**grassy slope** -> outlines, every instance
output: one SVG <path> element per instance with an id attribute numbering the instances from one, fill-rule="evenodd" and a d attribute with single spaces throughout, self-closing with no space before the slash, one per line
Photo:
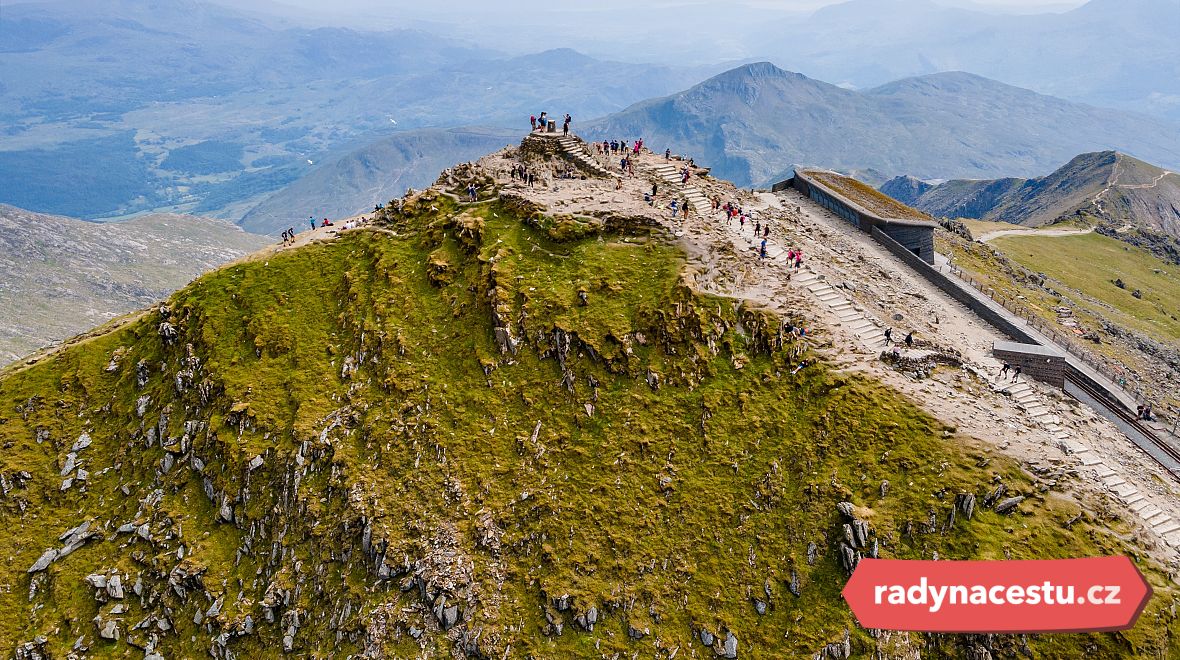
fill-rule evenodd
<path id="1" fill-rule="evenodd" d="M 994 243 L 1014 260 L 1028 268 L 1045 274 L 1069 288 L 1099 300 L 1115 310 L 1113 321 L 1145 332 L 1162 341 L 1180 341 L 1180 276 L 1174 266 L 1170 266 L 1143 249 L 1128 245 L 1112 238 L 1093 233 L 1084 235 L 1059 237 L 1037 236 L 1012 236 L 997 238 Z M 1110 308 L 1088 305 L 1096 313 L 1110 314 Z M 1127 287 L 1122 290 L 1112 283 L 1120 278 Z M 1143 293 L 1139 300 L 1131 295 L 1137 288 Z"/>
<path id="2" fill-rule="evenodd" d="M 42 633 L 56 658 L 83 635 L 97 657 L 121 656 L 148 634 L 127 628 L 168 606 L 174 631 L 157 634 L 167 658 L 206 654 L 219 630 L 239 630 L 249 614 L 255 631 L 228 641 L 239 657 L 278 657 L 285 626 L 302 611 L 294 648 L 302 654 L 339 657 L 364 650 L 370 627 L 369 647 L 399 658 L 420 653 L 409 626 L 427 629 L 421 645 L 446 656 L 464 629 L 480 634 L 479 648 L 494 656 L 577 657 L 696 648 L 695 629 L 734 630 L 743 658 L 801 657 L 852 628 L 855 654 L 873 648 L 838 595 L 844 581 L 834 551 L 841 534 L 835 502 L 850 499 L 872 525 L 887 557 L 1036 558 L 1128 552 L 1118 538 L 1084 522 L 1063 528 L 1077 507 L 1037 488 L 1019 468 L 995 455 L 986 469 L 975 466 L 985 449 L 950 432 L 884 387 L 814 366 L 790 376 L 790 349 L 766 346 L 768 318 L 725 300 L 694 295 L 676 284 L 680 255 L 659 243 L 587 238 L 558 243 L 494 205 L 465 218 L 461 232 L 451 204 L 430 199 L 393 234 L 368 232 L 216 271 L 175 295 L 170 304 L 182 339 L 171 347 L 160 341 L 157 313 L 0 379 L 0 472 L 29 471 L 33 479 L 0 500 L 0 557 L 0 655 Z M 1180 652 L 1172 640 L 1174 595 L 1158 567 L 1144 563 L 1157 593 L 1137 628 L 1125 633 L 1039 637 L 1029 641 L 1039 657 L 1157 657 Z M 361 540 L 366 523 L 387 544 L 386 565 L 413 563 L 448 548 L 472 574 L 448 588 L 426 588 L 465 605 L 464 624 L 443 636 L 395 567 L 392 580 L 379 581 Z M 146 598 L 128 597 L 121 642 L 96 642 L 92 618 L 113 606 L 97 604 L 83 576 L 109 567 L 144 578 Z M 996 475 L 1030 498 L 1013 517 L 982 510 L 947 533 L 921 531 L 932 510 L 942 524 L 956 492 L 986 493 Z M 38 576 L 32 605 L 26 568 L 70 526 L 93 518 L 105 534 Z M 59 491 L 61 460 L 83 429 L 95 440 L 81 455 L 91 476 L 86 490 Z M 493 341 L 489 292 L 525 343 L 515 357 L 501 357 Z M 561 370 L 550 352 L 556 327 L 574 336 L 567 364 L 577 378 L 573 394 L 560 387 Z M 167 588 L 167 574 L 179 565 L 205 569 L 186 600 Z M 261 604 L 268 587 L 291 590 L 291 602 L 267 624 Z M 165 450 L 146 437 L 166 409 L 164 429 L 177 464 L 162 475 Z M 222 523 L 203 489 L 233 495 L 236 524 Z M 603 612 L 593 633 L 577 631 L 569 621 L 592 605 Z M 225 606 L 208 629 L 192 620 L 219 595 Z M 126 521 L 150 525 L 152 542 L 114 530 Z M 750 597 L 771 587 L 770 612 L 757 616 Z M 153 375 L 141 390 L 132 366 L 143 359 Z M 544 635 L 546 613 L 566 626 L 561 636 Z M 601 383 L 592 417 L 587 415 L 591 375 Z M 784 584 L 795 569 L 803 595 L 791 596 Z M 551 598 L 572 595 L 571 612 L 556 611 Z M 182 442 L 185 420 L 209 422 Z M 113 352 L 127 348 L 115 372 L 104 371 Z M 143 393 L 152 399 L 142 420 L 133 409 Z M 804 559 L 810 541 L 821 553 L 814 567 Z M 361 364 L 355 374 L 340 377 L 349 356 Z M 661 375 L 658 391 L 643 382 L 649 370 Z M 953 642 L 926 655 L 957 654 Z M 245 464 L 259 454 L 265 464 L 252 472 Z M 633 642 L 627 626 L 651 633 Z M 330 415 L 344 423 L 324 433 Z"/>

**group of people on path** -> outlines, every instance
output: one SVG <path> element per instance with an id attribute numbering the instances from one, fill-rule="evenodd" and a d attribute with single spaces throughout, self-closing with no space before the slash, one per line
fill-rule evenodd
<path id="1" fill-rule="evenodd" d="M 1003 363 L 1000 371 L 996 378 L 996 382 L 1000 382 L 1006 376 L 1011 372 L 1011 377 L 1009 382 L 1014 383 L 1018 382 L 1022 372 L 1022 365 L 1017 365 L 1013 366 L 1007 362 Z"/>
<path id="2" fill-rule="evenodd" d="M 530 115 L 530 120 L 531 130 L 545 132 L 548 130 L 549 117 L 547 112 L 542 111 L 539 116 L 535 115 Z M 563 118 L 562 133 L 568 135 L 570 125 L 572 121 L 572 116 L 567 112 Z"/>
<path id="3" fill-rule="evenodd" d="M 510 176 L 513 181 L 519 181 L 530 187 L 534 186 L 536 179 L 535 173 L 527 168 L 522 164 L 515 164 L 510 170 Z"/>
<path id="4" fill-rule="evenodd" d="M 892 334 L 894 329 L 890 327 L 885 330 L 884 334 L 885 346 L 891 346 L 894 342 Z M 914 344 L 913 331 L 909 331 L 902 342 L 897 343 L 904 343 L 907 348 L 913 348 Z M 1006 364 L 1004 368 L 1008 368 Z"/>
<path id="5" fill-rule="evenodd" d="M 639 155 L 643 147 L 643 138 L 634 141 L 630 148 L 626 140 L 612 140 L 608 141 L 604 139 L 601 143 L 596 142 L 595 147 L 598 154 L 611 154 L 626 153 L 630 151 L 635 155 Z"/>

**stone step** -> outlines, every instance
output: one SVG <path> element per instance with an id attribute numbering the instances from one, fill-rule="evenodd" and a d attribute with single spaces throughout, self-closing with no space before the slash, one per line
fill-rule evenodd
<path id="1" fill-rule="evenodd" d="M 1103 483 L 1109 488 L 1111 488 L 1127 483 L 1119 474 L 1115 474 L 1107 477 L 1103 479 Z"/>
<path id="2" fill-rule="evenodd" d="M 1124 484 L 1122 485 L 1116 486 L 1111 489 L 1115 494 L 1121 498 L 1124 498 L 1132 493 L 1137 492 L 1137 489 L 1129 485 Z"/>
<path id="3" fill-rule="evenodd" d="M 1096 466 L 1097 474 L 1097 478 L 1104 479 L 1110 476 L 1118 474 L 1115 470 L 1104 464 L 1100 464 L 1099 466 Z"/>
<path id="4" fill-rule="evenodd" d="M 1096 454 L 1091 451 L 1087 451 L 1079 454 L 1077 456 L 1084 466 L 1089 466 L 1096 465 L 1102 462 L 1100 458 Z"/>
<path id="5" fill-rule="evenodd" d="M 1123 500 L 1125 504 L 1127 504 L 1132 511 L 1138 513 L 1150 505 L 1150 504 L 1142 494 L 1143 493 L 1138 493 Z"/>
<path id="6" fill-rule="evenodd" d="M 1155 515 L 1145 519 L 1148 524 L 1154 527 L 1171 520 L 1171 516 L 1161 511 Z"/>
<path id="7" fill-rule="evenodd" d="M 1154 527 L 1154 531 L 1162 535 L 1170 534 L 1179 530 L 1180 530 L 1180 523 L 1173 519 L 1169 519 L 1168 521 Z"/>

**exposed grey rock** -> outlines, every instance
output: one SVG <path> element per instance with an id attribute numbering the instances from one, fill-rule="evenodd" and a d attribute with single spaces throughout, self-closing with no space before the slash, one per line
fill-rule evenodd
<path id="1" fill-rule="evenodd" d="M 975 507 L 976 499 L 974 493 L 959 493 L 955 499 L 955 506 L 968 520 L 972 519 Z"/>
<path id="2" fill-rule="evenodd" d="M 844 517 L 849 520 L 854 519 L 854 506 L 851 502 L 843 501 L 836 504 L 837 511 Z"/>
<path id="3" fill-rule="evenodd" d="M 158 334 L 164 341 L 166 345 L 171 345 L 176 342 L 179 334 L 176 328 L 171 323 L 164 321 L 159 324 L 158 329 Z"/>
<path id="4" fill-rule="evenodd" d="M 768 604 L 764 601 L 760 599 L 753 599 L 753 603 L 756 611 L 758 615 L 765 615 L 768 608 Z"/>
<path id="5" fill-rule="evenodd" d="M 571 596 L 567 594 L 563 594 L 554 600 L 554 607 L 559 611 L 563 612 L 569 610 L 571 606 L 572 600 Z"/>
<path id="6" fill-rule="evenodd" d="M 251 471 L 255 470 L 259 468 L 264 464 L 264 460 L 262 455 L 256 456 L 248 463 L 247 468 Z"/>
<path id="7" fill-rule="evenodd" d="M 416 640 L 420 639 L 423 633 L 423 630 L 411 625 L 408 630 L 409 635 Z"/>
<path id="8" fill-rule="evenodd" d="M 726 636 L 721 655 L 728 660 L 733 660 L 737 658 L 737 654 L 738 640 L 732 631 L 728 631 Z"/>
<path id="9" fill-rule="evenodd" d="M 116 620 L 104 620 L 100 617 L 96 617 L 94 621 L 99 631 L 99 637 L 109 640 L 118 640 L 120 637 Z"/>
<path id="10" fill-rule="evenodd" d="M 880 485 L 879 491 L 881 498 L 885 498 L 888 492 L 890 485 L 889 480 L 883 480 Z"/>
<path id="11" fill-rule="evenodd" d="M 65 476 L 73 471 L 75 467 L 77 455 L 73 451 L 67 454 L 63 467 L 60 472 L 60 476 Z"/>
<path id="12" fill-rule="evenodd" d="M 136 404 L 136 415 L 141 418 L 145 415 L 148 407 L 150 405 L 151 397 L 145 394 L 138 398 Z"/>
<path id="13" fill-rule="evenodd" d="M 102 590 L 106 588 L 108 582 L 106 576 L 99 574 L 90 574 L 85 579 L 94 589 Z"/>
<path id="14" fill-rule="evenodd" d="M 456 625 L 459 619 L 459 609 L 457 605 L 453 605 L 445 608 L 442 613 L 442 617 L 440 621 L 443 630 L 448 630 Z"/>
<path id="15" fill-rule="evenodd" d="M 814 565 L 817 559 L 818 555 L 818 550 L 817 545 L 813 542 L 809 542 L 806 553 L 807 563 L 810 565 Z"/>
<path id="16" fill-rule="evenodd" d="M 136 365 L 136 380 L 137 386 L 141 388 L 146 385 L 150 377 L 150 369 L 145 360 L 140 360 Z"/>
<path id="17" fill-rule="evenodd" d="M 55 548 L 45 551 L 41 556 L 27 571 L 27 573 L 33 573 L 45 570 L 59 555 L 59 550 Z"/>
<path id="18" fill-rule="evenodd" d="M 867 546 L 869 535 L 869 529 L 866 522 L 858 519 L 854 519 L 851 526 L 855 542 L 854 547 L 859 548 L 863 548 Z"/>
<path id="19" fill-rule="evenodd" d="M 992 491 L 988 495 L 984 497 L 983 504 L 985 508 L 991 507 L 995 503 L 1001 499 L 1008 489 L 1006 487 L 1002 482 Z"/>
<path id="20" fill-rule="evenodd" d="M 640 640 L 644 637 L 650 632 L 648 628 L 644 628 L 643 630 L 638 629 L 628 623 L 628 636 L 632 639 L 637 641 Z"/>
<path id="21" fill-rule="evenodd" d="M 1016 509 L 1017 505 L 1025 499 L 1024 496 L 1016 496 L 1005 499 L 995 506 L 996 513 L 1003 514 L 1008 513 Z"/>
<path id="22" fill-rule="evenodd" d="M 83 432 L 71 447 L 71 452 L 79 452 L 91 446 L 92 442 L 91 436 L 87 432 Z"/>
<path id="23" fill-rule="evenodd" d="M 699 632 L 699 636 L 700 640 L 704 645 L 711 648 L 715 640 L 715 636 L 711 632 L 707 630 L 702 628 Z"/>
<path id="24" fill-rule="evenodd" d="M 801 587 L 799 577 L 796 571 L 792 568 L 790 578 L 787 586 L 790 593 L 797 597 L 801 596 Z"/>

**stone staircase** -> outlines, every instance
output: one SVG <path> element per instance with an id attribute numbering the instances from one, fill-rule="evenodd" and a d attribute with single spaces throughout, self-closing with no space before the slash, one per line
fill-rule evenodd
<path id="1" fill-rule="evenodd" d="M 668 161 L 653 168 L 654 172 L 665 182 L 679 187 L 684 198 L 688 200 L 693 211 L 700 217 L 706 216 L 711 207 L 710 203 L 703 193 L 697 188 L 689 184 L 682 185 L 680 171 L 673 162 Z"/>
<path id="2" fill-rule="evenodd" d="M 1004 382 L 992 384 L 999 391 L 1006 391 L 1023 411 L 1049 433 L 1061 450 L 1079 461 L 1083 472 L 1087 472 L 1130 509 L 1173 548 L 1180 548 L 1180 522 L 1148 501 L 1138 489 L 1127 482 L 1114 467 L 1108 466 L 1098 454 L 1073 440 L 1069 431 L 1061 425 L 1061 419 L 1052 413 L 1042 397 L 1030 383 L 1022 379 L 1017 383 Z M 792 276 L 792 283 L 801 284 L 816 300 L 835 313 L 841 325 L 851 330 L 863 348 L 875 352 L 884 350 L 884 329 L 875 318 L 858 309 L 841 288 L 832 285 L 823 276 L 812 271 L 806 264 Z M 739 246 L 748 246 L 752 253 L 761 240 L 744 231 L 736 224 L 722 220 L 715 225 L 716 229 L 738 239 Z M 767 241 L 767 261 L 778 266 L 787 267 L 786 248 L 773 238 Z M 680 185 L 679 171 L 673 164 L 665 164 L 656 169 L 660 177 L 671 184 Z M 689 197 L 701 215 L 706 208 L 707 200 L 697 191 L 698 200 Z M 697 190 L 693 186 L 684 186 L 685 195 Z"/>
<path id="3" fill-rule="evenodd" d="M 563 153 L 580 169 L 599 177 L 607 178 L 616 177 L 617 173 L 610 171 L 599 162 L 589 150 L 583 141 L 571 134 L 562 134 L 549 138 L 555 140 L 560 146 Z M 541 134 L 548 137 L 548 134 Z"/>

